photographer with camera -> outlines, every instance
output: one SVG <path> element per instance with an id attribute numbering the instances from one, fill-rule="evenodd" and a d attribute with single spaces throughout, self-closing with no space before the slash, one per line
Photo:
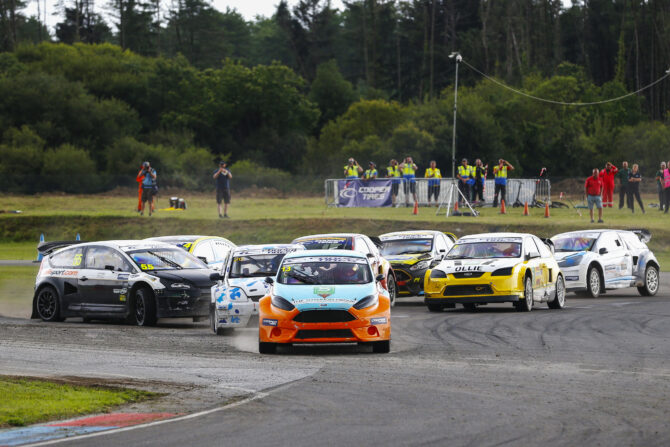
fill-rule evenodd
<path id="1" fill-rule="evenodd" d="M 403 161 L 399 166 L 403 176 L 404 186 L 404 191 L 406 203 L 406 206 L 410 207 L 409 198 L 409 192 L 411 192 L 415 204 L 417 202 L 416 187 L 416 172 L 418 169 L 417 165 L 414 163 L 412 157 L 408 156 Z"/>
<path id="2" fill-rule="evenodd" d="M 157 173 L 155 169 L 151 168 L 150 163 L 151 162 L 145 161 L 142 165 L 137 177 L 142 177 L 142 194 L 141 198 L 142 204 L 140 214 L 144 215 L 145 206 L 148 201 L 149 203 L 149 216 L 151 216 L 154 208 L 153 200 L 157 192 L 157 185 L 156 181 L 157 177 Z"/>
<path id="3" fill-rule="evenodd" d="M 344 175 L 346 179 L 358 179 L 360 173 L 363 173 L 363 168 L 359 164 L 354 158 L 348 158 L 348 164 L 344 166 Z"/>
<path id="4" fill-rule="evenodd" d="M 230 185 L 230 179 L 232 179 L 232 173 L 227 168 L 227 161 L 220 160 L 218 169 L 214 171 L 213 178 L 215 179 L 216 189 L 216 198 L 218 209 L 219 218 L 230 218 L 227 214 L 227 210 L 231 200 Z M 224 203 L 223 215 L 221 204 L 222 200 Z"/>

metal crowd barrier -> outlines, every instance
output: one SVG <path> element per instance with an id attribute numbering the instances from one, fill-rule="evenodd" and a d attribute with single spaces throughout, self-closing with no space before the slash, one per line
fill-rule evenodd
<path id="1" fill-rule="evenodd" d="M 548 179 L 508 179 L 506 189 L 506 206 L 523 206 L 526 201 L 531 207 L 538 201 L 551 202 L 551 185 Z M 325 202 L 327 206 L 338 206 L 340 192 L 338 188 L 338 182 L 344 179 L 326 179 L 325 184 Z M 451 200 L 452 204 L 458 197 L 457 186 L 458 181 L 450 179 L 441 179 L 438 202 L 447 202 L 450 186 L 454 184 Z M 429 179 L 417 178 L 415 187 L 418 201 L 420 206 L 428 206 L 428 183 Z M 399 186 L 397 201 L 400 205 L 408 205 L 413 206 L 413 200 L 408 188 L 405 195 L 405 180 L 401 178 L 402 182 Z M 495 183 L 493 179 L 486 179 L 484 187 L 484 206 L 493 204 L 495 188 Z M 376 182 L 382 182 L 386 179 L 368 181 L 371 186 Z M 430 202 L 434 204 L 434 199 Z M 501 202 L 499 197 L 498 204 Z"/>

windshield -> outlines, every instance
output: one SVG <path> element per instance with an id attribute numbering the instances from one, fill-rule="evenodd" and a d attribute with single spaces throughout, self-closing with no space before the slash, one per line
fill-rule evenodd
<path id="1" fill-rule="evenodd" d="M 278 254 L 274 253 L 267 253 L 263 254 L 234 256 L 230 271 L 230 278 L 258 277 L 273 276 L 277 273 L 279 266 L 285 255 L 285 253 Z"/>
<path id="2" fill-rule="evenodd" d="M 315 238 L 299 239 L 293 242 L 296 243 L 301 244 L 308 250 L 321 250 L 338 249 L 351 250 L 352 248 L 351 239 L 347 237 L 334 237 L 332 238 Z"/>
<path id="3" fill-rule="evenodd" d="M 160 270 L 187 269 L 204 269 L 208 268 L 203 262 L 183 250 L 179 248 L 164 248 L 152 248 L 132 251 L 128 253 L 133 260 L 143 271 Z"/>
<path id="4" fill-rule="evenodd" d="M 366 284 L 372 282 L 372 276 L 370 268 L 366 260 L 362 259 L 348 258 L 326 257 L 320 258 L 311 257 L 307 258 L 293 258 L 284 263 L 278 276 L 278 282 L 281 284 L 303 284 L 336 285 L 347 285 Z"/>
<path id="5" fill-rule="evenodd" d="M 503 258 L 516 258 L 521 256 L 521 243 L 515 242 L 477 242 L 475 243 L 463 243 L 457 244 L 448 252 L 447 259 L 460 259 Z"/>
<path id="6" fill-rule="evenodd" d="M 557 252 L 590 251 L 597 239 L 597 237 L 587 236 L 571 236 L 569 237 L 564 237 L 553 239 L 552 240 L 554 244 L 555 252 Z"/>
<path id="7" fill-rule="evenodd" d="M 382 242 L 383 245 L 381 251 L 382 256 L 410 254 L 427 253 L 431 251 L 433 240 L 431 239 L 402 239 L 400 240 L 386 240 Z"/>

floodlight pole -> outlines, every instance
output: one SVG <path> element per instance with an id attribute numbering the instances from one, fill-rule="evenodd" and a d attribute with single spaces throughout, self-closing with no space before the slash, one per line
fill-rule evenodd
<path id="1" fill-rule="evenodd" d="M 457 118 L 458 82 L 458 72 L 459 64 L 463 57 L 457 52 L 452 52 L 449 56 L 449 58 L 454 58 L 456 66 L 455 67 L 455 74 L 454 97 L 453 120 L 452 145 L 452 181 L 454 181 L 456 177 L 456 160 L 455 156 L 456 152 L 456 122 Z"/>

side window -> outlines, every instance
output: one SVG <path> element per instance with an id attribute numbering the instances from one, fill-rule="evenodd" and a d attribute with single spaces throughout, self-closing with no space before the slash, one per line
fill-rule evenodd
<path id="1" fill-rule="evenodd" d="M 211 246 L 209 241 L 203 241 L 197 245 L 193 251 L 193 255 L 199 258 L 203 258 L 207 260 L 206 262 L 212 262 L 213 258 L 214 258 Z"/>
<path id="2" fill-rule="evenodd" d="M 539 252 L 542 258 L 548 258 L 552 257 L 552 255 L 551 251 L 542 240 L 536 237 L 532 237 L 537 246 L 539 250 Z"/>
<path id="3" fill-rule="evenodd" d="M 73 248 L 67 249 L 50 257 L 49 262 L 52 267 L 75 269 L 83 268 L 83 260 L 84 247 L 75 247 Z"/>
<path id="4" fill-rule="evenodd" d="M 526 238 L 525 243 L 524 253 L 530 257 L 530 258 L 539 257 L 540 255 L 539 251 L 535 243 L 532 238 Z"/>
<path id="5" fill-rule="evenodd" d="M 610 253 L 624 249 L 616 233 L 614 232 L 606 232 L 599 237 L 598 244 L 598 251 L 602 248 L 606 248 Z"/>
<path id="6" fill-rule="evenodd" d="M 85 268 L 89 269 L 108 270 L 128 272 L 132 271 L 130 264 L 126 261 L 122 255 L 112 248 L 95 246 L 93 247 L 89 247 L 86 254 Z"/>
<path id="7" fill-rule="evenodd" d="M 435 244 L 436 252 L 440 254 L 440 250 L 448 251 L 448 247 L 444 237 L 440 235 L 439 235 L 435 237 Z"/>
<path id="8" fill-rule="evenodd" d="M 366 254 L 370 253 L 370 250 L 365 241 L 363 238 L 357 237 L 355 240 L 355 245 L 356 251 Z"/>

